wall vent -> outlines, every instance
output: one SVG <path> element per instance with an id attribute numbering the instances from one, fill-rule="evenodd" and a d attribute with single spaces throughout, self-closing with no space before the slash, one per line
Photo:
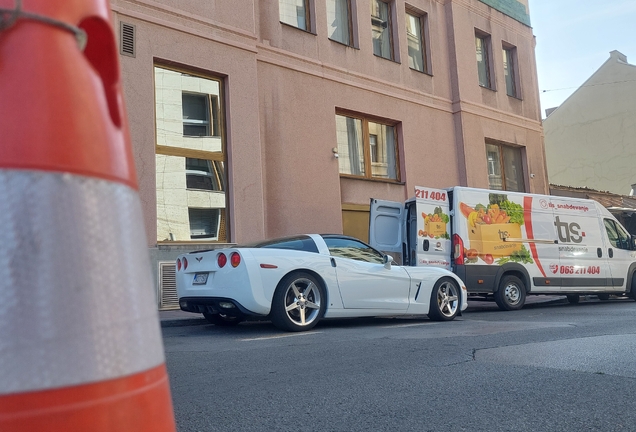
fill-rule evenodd
<path id="1" fill-rule="evenodd" d="M 159 309 L 162 310 L 179 309 L 178 299 L 176 289 L 176 267 L 174 262 L 159 262 Z"/>
<path id="2" fill-rule="evenodd" d="M 120 22 L 120 54 L 132 57 L 135 57 L 135 38 L 136 26 L 122 22 Z"/>

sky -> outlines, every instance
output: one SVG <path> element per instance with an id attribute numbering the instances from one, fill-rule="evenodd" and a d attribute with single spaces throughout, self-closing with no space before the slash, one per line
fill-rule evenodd
<path id="1" fill-rule="evenodd" d="M 636 0 L 529 0 L 530 18 L 536 40 L 535 50 L 542 114 L 544 118 L 546 109 L 559 106 L 563 102 L 597 70 L 609 57 L 610 51 L 617 50 L 627 56 L 628 63 L 636 65 Z"/>

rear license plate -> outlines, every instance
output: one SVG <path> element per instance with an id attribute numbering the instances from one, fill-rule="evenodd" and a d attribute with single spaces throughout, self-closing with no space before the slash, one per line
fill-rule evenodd
<path id="1" fill-rule="evenodd" d="M 195 273 L 194 279 L 193 282 L 194 285 L 202 285 L 206 284 L 208 277 L 208 273 Z"/>

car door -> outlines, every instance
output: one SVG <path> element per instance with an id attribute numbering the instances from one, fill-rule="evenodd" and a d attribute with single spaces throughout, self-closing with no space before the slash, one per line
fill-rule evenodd
<path id="1" fill-rule="evenodd" d="M 589 201 L 580 201 L 563 198 L 551 198 L 550 202 L 554 207 L 554 225 L 558 242 L 559 262 L 558 270 L 554 276 L 561 280 L 559 292 L 579 292 L 584 291 L 599 292 L 608 290 L 608 284 L 611 280 L 611 273 L 606 252 L 603 252 L 606 242 L 603 235 L 599 214 Z"/>
<path id="2" fill-rule="evenodd" d="M 385 267 L 383 254 L 360 241 L 352 238 L 336 236 L 323 236 L 331 255 L 331 259 L 335 266 L 339 288 L 345 309 L 379 309 L 401 311 L 407 311 L 410 286 L 410 278 L 407 272 L 400 266 Z"/>
<path id="3" fill-rule="evenodd" d="M 615 291 L 625 287 L 628 270 L 630 265 L 634 259 L 634 253 L 631 249 L 631 237 L 620 224 L 609 218 L 603 220 L 609 242 L 605 251 L 611 272 L 611 283 L 608 283 L 608 290 Z"/>

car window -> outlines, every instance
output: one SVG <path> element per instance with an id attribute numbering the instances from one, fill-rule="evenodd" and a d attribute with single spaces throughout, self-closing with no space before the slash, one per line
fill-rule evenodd
<path id="1" fill-rule="evenodd" d="M 621 225 L 613 221 L 611 221 L 615 228 L 617 237 L 617 248 L 622 249 L 629 250 L 630 248 L 631 237 L 625 230 Z"/>
<path id="2" fill-rule="evenodd" d="M 344 258 L 373 263 L 383 264 L 384 255 L 371 247 L 360 241 L 353 239 L 333 237 L 326 237 L 324 238 L 331 255 Z"/>
<path id="3" fill-rule="evenodd" d="M 313 239 L 307 236 L 298 236 L 294 237 L 290 237 L 275 239 L 244 246 L 244 247 L 261 248 L 281 249 L 290 250 L 295 250 L 309 252 L 318 253 L 318 249 Z"/>
<path id="4" fill-rule="evenodd" d="M 608 219 L 604 219 L 604 222 L 609 241 L 611 245 L 617 248 L 619 248 L 619 235 L 613 220 Z"/>

